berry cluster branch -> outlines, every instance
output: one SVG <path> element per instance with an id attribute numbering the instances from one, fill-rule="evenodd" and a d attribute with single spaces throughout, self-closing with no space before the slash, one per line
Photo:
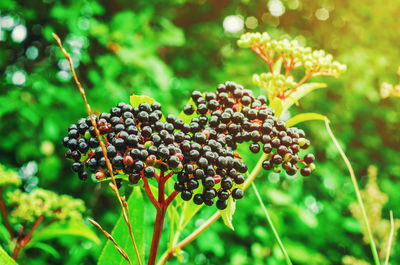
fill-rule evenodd
<path id="1" fill-rule="evenodd" d="M 124 204 L 117 188 L 117 184 L 113 174 L 112 166 L 110 160 L 108 159 L 107 152 L 106 148 L 103 142 L 95 120 L 92 115 L 91 109 L 86 97 L 84 89 L 78 79 L 75 71 L 73 65 L 72 59 L 70 55 L 64 48 L 62 44 L 61 40 L 57 34 L 53 33 L 53 37 L 56 41 L 61 51 L 69 63 L 70 68 L 76 84 L 79 89 L 85 104 L 91 123 L 94 128 L 94 130 L 102 150 L 108 170 L 112 180 L 113 186 L 111 184 L 110 186 L 115 193 L 120 203 L 123 216 L 128 228 L 129 232 L 135 251 L 135 252 L 139 265 L 141 265 L 141 262 L 137 246 L 133 235 L 131 225 L 127 213 L 127 208 Z"/>
<path id="2" fill-rule="evenodd" d="M 14 238 L 12 228 L 9 221 L 8 214 L 6 206 L 4 202 L 3 195 L 3 191 L 1 186 L 0 188 L 0 208 L 2 216 L 3 222 L 6 228 L 7 229 L 10 236 L 10 239 L 13 240 Z"/>
<path id="3" fill-rule="evenodd" d="M 175 198 L 179 194 L 177 191 L 173 191 L 166 199 L 165 196 L 165 185 L 167 180 L 171 178 L 174 174 L 173 170 L 165 176 L 162 170 L 158 176 L 157 172 L 155 175 L 158 180 L 158 201 L 156 201 L 149 187 L 147 178 L 143 178 L 145 185 L 145 189 L 148 196 L 156 208 L 157 212 L 156 217 L 154 228 L 153 235 L 148 264 L 153 265 L 156 263 L 157 255 L 163 227 L 167 210 L 170 204 Z"/>

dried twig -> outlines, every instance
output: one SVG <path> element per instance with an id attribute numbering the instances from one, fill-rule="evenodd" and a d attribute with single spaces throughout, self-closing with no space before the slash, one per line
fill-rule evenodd
<path id="1" fill-rule="evenodd" d="M 76 73 L 74 69 L 72 60 L 70 55 L 63 47 L 60 39 L 57 34 L 53 33 L 53 37 L 56 41 L 59 46 L 61 51 L 69 63 L 72 74 L 74 78 L 75 82 L 79 89 L 85 104 L 90 119 L 103 153 L 109 173 L 111 177 L 113 185 L 116 189 L 113 189 L 111 184 L 110 186 L 116 195 L 120 203 L 121 208 L 125 222 L 126 222 L 135 251 L 138 261 L 139 265 L 141 264 L 140 256 L 138 250 L 132 231 L 130 223 L 128 218 L 128 214 L 126 213 L 127 209 L 124 204 L 119 193 L 119 190 L 116 188 L 117 186 L 114 176 L 111 162 L 108 158 L 106 148 L 104 143 L 102 140 L 99 130 L 98 130 L 96 122 L 92 116 L 90 105 L 88 103 L 85 93 L 85 91 L 78 79 Z"/>
<path id="2" fill-rule="evenodd" d="M 106 231 L 95 221 L 89 218 L 88 217 L 89 222 L 90 222 L 95 226 L 102 231 L 105 236 L 115 245 L 115 247 L 122 256 L 131 264 L 131 262 L 128 256 L 125 251 L 121 248 L 111 235 Z"/>

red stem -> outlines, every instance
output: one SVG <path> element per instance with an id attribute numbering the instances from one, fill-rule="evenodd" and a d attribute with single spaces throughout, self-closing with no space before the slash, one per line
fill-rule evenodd
<path id="1" fill-rule="evenodd" d="M 148 181 L 146 177 L 142 177 L 144 184 L 144 186 L 143 186 L 147 195 L 151 201 L 152 203 L 156 208 L 158 210 L 160 209 L 160 205 L 156 200 L 150 189 Z"/>
<path id="2" fill-rule="evenodd" d="M 28 233 L 25 237 L 21 239 L 17 241 L 16 246 L 13 252 L 12 257 L 15 261 L 17 259 L 20 252 L 29 242 L 31 239 L 34 232 L 44 220 L 44 216 L 42 215 L 37 219 Z M 23 231 L 22 229 L 21 227 L 21 231 Z M 21 236 L 21 233 L 20 234 Z"/>
<path id="3" fill-rule="evenodd" d="M 164 173 L 162 170 L 159 178 L 158 197 L 158 202 L 160 206 L 157 210 L 156 220 L 155 223 L 152 242 L 149 259 L 148 265 L 155 265 L 156 260 L 160 241 L 161 235 L 162 230 L 168 205 L 166 204 L 165 197 L 165 182 L 167 178 L 164 177 Z"/>
<path id="4" fill-rule="evenodd" d="M 4 224 L 6 227 L 10 235 L 11 241 L 14 239 L 13 232 L 10 224 L 9 221 L 7 210 L 6 206 L 3 199 L 3 191 L 1 187 L 0 188 L 0 204 L 1 212 L 3 219 Z"/>
<path id="5" fill-rule="evenodd" d="M 166 201 L 166 205 L 169 206 L 169 205 L 175 198 L 179 193 L 177 191 L 173 191 L 169 196 Z"/>
<path id="6" fill-rule="evenodd" d="M 259 47 L 253 47 L 255 46 L 251 47 L 251 48 L 262 60 L 268 64 L 270 72 L 273 73 L 273 68 L 271 60 L 265 55 L 262 53 L 262 49 Z"/>
<path id="7" fill-rule="evenodd" d="M 167 206 L 164 205 L 159 209 L 157 211 L 156 219 L 155 223 L 153 237 L 152 242 L 149 259 L 148 265 L 155 265 L 156 260 L 161 236 L 161 234 L 164 222 Z"/>

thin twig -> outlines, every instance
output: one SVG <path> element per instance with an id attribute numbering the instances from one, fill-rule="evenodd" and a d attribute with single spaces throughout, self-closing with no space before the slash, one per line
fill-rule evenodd
<path id="1" fill-rule="evenodd" d="M 75 71 L 73 65 L 72 59 L 70 55 L 63 47 L 60 39 L 57 34 L 53 33 L 53 37 L 56 41 L 61 51 L 67 60 L 68 60 L 71 71 L 74 78 L 75 82 L 79 89 L 83 99 L 90 119 L 100 145 L 105 158 L 106 164 L 112 180 L 113 186 L 117 187 L 113 172 L 112 165 L 108 158 L 106 148 L 104 143 L 102 139 L 96 123 L 92 115 L 91 109 L 86 97 L 85 91 L 78 79 Z M 134 246 L 135 252 L 139 265 L 141 265 L 140 257 L 136 243 L 134 238 L 129 220 L 127 216 L 126 210 L 124 206 L 118 189 L 116 189 L 115 193 L 118 198 L 124 218 L 129 230 L 132 242 Z"/>
<path id="2" fill-rule="evenodd" d="M 393 217 L 393 213 L 391 209 L 390 212 L 390 219 L 391 229 L 389 238 L 388 243 L 387 251 L 385 261 L 385 265 L 388 265 L 391 249 L 392 244 L 394 236 L 395 230 L 395 226 Z"/>
<path id="3" fill-rule="evenodd" d="M 128 256 L 125 251 L 121 248 L 111 235 L 106 231 L 95 221 L 89 218 L 88 217 L 89 222 L 90 222 L 100 230 L 101 230 L 106 237 L 113 243 L 115 247 L 122 256 L 131 264 L 131 262 Z"/>
<path id="4" fill-rule="evenodd" d="M 251 48 L 263 61 L 267 63 L 268 66 L 271 73 L 273 73 L 273 68 L 271 60 L 265 55 L 262 53 L 262 49 L 260 47 L 256 47 L 252 46 Z"/>
<path id="5" fill-rule="evenodd" d="M 266 217 L 268 223 L 280 248 L 285 258 L 286 262 L 288 265 L 292 265 L 292 263 L 288 254 L 283 244 L 275 227 L 264 204 L 254 182 L 250 184 L 251 185 L 262 208 Z"/>
<path id="6" fill-rule="evenodd" d="M 284 97 L 287 98 L 291 96 L 297 89 L 298 88 L 303 84 L 310 78 L 312 77 L 312 74 L 308 73 L 296 84 L 296 86 L 289 91 Z"/>
<path id="7" fill-rule="evenodd" d="M 1 186 L 0 188 L 0 208 L 3 219 L 3 222 L 8 231 L 8 232 L 10 236 L 11 242 L 14 238 L 12 228 L 9 221 L 7 210 L 6 206 L 3 199 L 3 191 Z"/>
<path id="8" fill-rule="evenodd" d="M 329 125 L 329 120 L 325 118 L 325 124 L 329 135 L 336 146 L 346 165 L 350 174 L 351 180 L 354 187 L 357 198 L 362 214 L 364 224 L 368 235 L 370 246 L 372 253 L 374 259 L 375 265 L 380 265 L 380 262 L 379 257 L 373 237 L 372 233 L 368 220 L 364 205 L 358 185 L 354 171 L 349 160 L 342 149 L 340 145 L 336 139 Z"/>

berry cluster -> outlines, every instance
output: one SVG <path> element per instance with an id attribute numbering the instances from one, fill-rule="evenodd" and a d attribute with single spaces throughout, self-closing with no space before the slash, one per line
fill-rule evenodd
<path id="1" fill-rule="evenodd" d="M 303 176 L 308 176 L 315 167 L 313 163 L 315 158 L 312 154 L 307 154 L 300 160 L 299 155 L 300 149 L 304 149 L 308 148 L 310 144 L 309 140 L 305 139 L 305 134 L 303 130 L 295 128 L 286 128 L 285 123 L 274 116 L 274 110 L 267 106 L 265 96 L 254 97 L 253 92 L 242 87 L 232 82 L 227 82 L 218 86 L 216 93 L 207 93 L 203 96 L 200 92 L 196 91 L 192 93 L 192 98 L 196 106 L 188 104 L 184 108 L 184 113 L 191 116 L 195 111 L 199 117 L 194 121 L 192 120 L 191 126 L 197 127 L 218 139 L 231 150 L 235 150 L 238 143 L 247 142 L 251 142 L 250 147 L 251 152 L 258 153 L 262 150 L 268 156 L 262 165 L 264 169 L 268 170 L 275 169 L 278 173 L 280 170 L 279 164 L 290 175 L 294 175 L 299 169 Z M 300 169 L 299 164 L 305 165 Z M 205 122 L 199 124 L 200 119 Z"/>
<path id="2" fill-rule="evenodd" d="M 174 187 L 184 201 L 192 200 L 196 204 L 213 205 L 216 199 L 217 209 L 226 209 L 230 195 L 235 200 L 243 198 L 243 192 L 239 185 L 244 184 L 247 167 L 235 152 L 238 143 L 251 141 L 250 150 L 255 153 L 260 151 L 262 142 L 264 152 L 270 154 L 263 164 L 264 169 L 272 169 L 281 164 L 288 174 L 295 174 L 298 168 L 298 161 L 307 165 L 300 170 L 303 175 L 309 175 L 313 166 L 314 157 L 310 154 L 300 160 L 297 155 L 301 148 L 308 148 L 309 142 L 304 137 L 304 131 L 292 128 L 286 129 L 285 124 L 274 116 L 274 111 L 266 106 L 265 96 L 255 98 L 251 91 L 231 82 L 227 82 L 218 86 L 217 93 L 208 93 L 204 95 L 197 91 L 191 93 L 195 105 L 185 105 L 183 113 L 192 117 L 190 124 L 170 114 L 162 121 L 161 105 L 157 102 L 150 104 L 143 102 L 137 108 L 121 102 L 108 113 L 102 113 L 98 118 L 94 116 L 98 128 L 107 150 L 107 155 L 112 163 L 114 174 L 128 174 L 130 183 L 137 184 L 141 178 L 163 177 L 159 172 L 169 172 L 178 175 Z M 72 165 L 72 170 L 76 172 L 81 180 L 86 180 L 88 176 L 87 170 L 94 173 L 96 179 L 100 180 L 109 177 L 106 162 L 89 117 L 87 117 L 70 126 L 68 130 L 68 136 L 63 139 L 64 146 L 68 148 L 65 156 L 75 161 Z M 120 187 L 122 179 L 117 179 Z"/>

